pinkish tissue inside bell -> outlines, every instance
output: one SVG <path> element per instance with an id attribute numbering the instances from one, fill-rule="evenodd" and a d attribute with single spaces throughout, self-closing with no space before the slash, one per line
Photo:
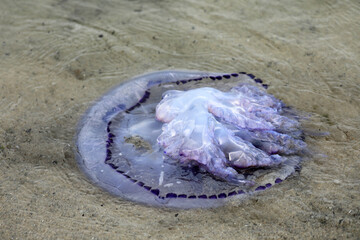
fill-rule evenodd
<path id="1" fill-rule="evenodd" d="M 165 123 L 162 127 L 162 131 L 157 140 L 166 155 L 186 165 L 197 165 L 215 177 L 235 183 L 247 183 L 251 184 L 251 180 L 246 180 L 236 169 L 277 166 L 287 159 L 281 155 L 295 154 L 305 149 L 307 145 L 299 138 L 299 121 L 283 116 L 282 103 L 274 97 L 268 94 L 263 90 L 249 84 L 241 84 L 226 92 L 211 88 L 200 88 L 187 91 L 171 90 L 164 93 L 163 98 L 156 108 L 156 118 L 160 121 Z"/>

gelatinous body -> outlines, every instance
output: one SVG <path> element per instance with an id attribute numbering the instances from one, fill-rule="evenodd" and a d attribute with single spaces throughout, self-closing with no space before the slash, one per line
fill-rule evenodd
<path id="1" fill-rule="evenodd" d="M 76 142 L 76 152 L 79 165 L 89 178 L 99 186 L 116 195 L 133 201 L 156 206 L 187 208 L 221 206 L 231 199 L 235 199 L 249 193 L 266 189 L 290 176 L 298 167 L 301 161 L 301 154 L 306 148 L 297 118 L 283 103 L 265 92 L 267 85 L 253 75 L 241 72 L 228 74 L 180 71 L 163 71 L 140 76 L 122 84 L 107 93 L 89 109 L 80 122 Z"/>
<path id="2" fill-rule="evenodd" d="M 281 115 L 283 104 L 277 99 L 258 88 L 248 84 L 241 84 L 225 93 L 213 88 L 200 88 L 187 91 L 172 90 L 165 92 L 163 98 L 156 108 L 156 118 L 165 123 L 161 134 L 157 140 L 164 149 L 164 153 L 173 159 L 177 159 L 182 163 L 199 165 L 210 173 L 224 180 L 236 183 L 251 183 L 243 178 L 234 168 L 263 167 L 269 167 L 281 164 L 287 158 L 282 158 L 279 154 L 297 153 L 303 150 L 306 146 L 304 142 L 291 136 L 298 132 L 299 126 L 298 121 Z"/>

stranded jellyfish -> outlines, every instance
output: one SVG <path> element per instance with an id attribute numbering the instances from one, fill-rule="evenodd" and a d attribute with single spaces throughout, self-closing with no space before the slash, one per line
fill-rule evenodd
<path id="1" fill-rule="evenodd" d="M 282 181 L 299 169 L 303 154 L 306 148 L 298 117 L 293 110 L 285 106 L 282 102 L 266 92 L 267 86 L 262 80 L 244 72 L 227 74 L 223 73 L 189 72 L 185 71 L 163 71 L 140 76 L 121 84 L 107 93 L 88 110 L 80 122 L 76 140 L 76 153 L 79 166 L 94 183 L 113 194 L 129 200 L 149 205 L 181 208 L 214 207 L 223 205 L 228 201 L 259 191 L 264 190 Z"/>

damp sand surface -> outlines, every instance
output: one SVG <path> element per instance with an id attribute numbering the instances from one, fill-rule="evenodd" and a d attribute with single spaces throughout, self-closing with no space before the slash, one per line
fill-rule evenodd
<path id="1" fill-rule="evenodd" d="M 304 2 L 284 1 L 166 1 L 75 1 L 53 0 L 17 1 L 3 0 L 0 6 L 0 239 L 206 239 L 210 238 L 241 239 L 360 239 L 360 207 L 360 65 L 360 4 L 356 1 L 308 1 Z M 311 113 L 303 126 L 315 132 L 305 140 L 315 154 L 304 162 L 300 173 L 269 189 L 232 202 L 222 208 L 185 210 L 148 207 L 111 196 L 88 181 L 77 167 L 73 151 L 77 122 L 88 107 L 111 87 L 136 75 L 164 69 L 182 69 L 221 72 L 243 71 L 253 73 L 269 85 L 268 92 L 300 111 Z M 320 136 L 322 132 L 328 132 L 329 136 Z"/>

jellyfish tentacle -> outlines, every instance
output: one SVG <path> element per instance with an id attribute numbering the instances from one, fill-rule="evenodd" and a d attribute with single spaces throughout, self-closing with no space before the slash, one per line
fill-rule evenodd
<path id="1" fill-rule="evenodd" d="M 245 140 L 251 142 L 255 146 L 261 149 L 269 154 L 277 154 L 275 153 L 290 155 L 305 150 L 307 146 L 306 143 L 289 135 L 281 133 L 274 131 L 250 131 L 245 129 L 241 129 L 234 132 L 235 135 Z"/>
<path id="2" fill-rule="evenodd" d="M 209 112 L 223 121 L 227 123 L 235 125 L 239 128 L 254 129 L 264 129 L 268 130 L 275 129 L 269 122 L 262 121 L 261 118 L 255 117 L 257 116 L 252 116 L 249 114 L 244 114 L 245 111 L 239 111 L 239 109 L 216 105 L 211 105 L 207 108 Z"/>
<path id="3" fill-rule="evenodd" d="M 260 149 L 255 147 L 252 143 L 248 142 L 237 136 L 226 128 L 219 124 L 215 131 L 216 137 L 223 152 L 228 155 L 229 164 L 234 167 L 241 168 L 278 165 L 285 160 L 278 155 L 270 155 Z"/>

